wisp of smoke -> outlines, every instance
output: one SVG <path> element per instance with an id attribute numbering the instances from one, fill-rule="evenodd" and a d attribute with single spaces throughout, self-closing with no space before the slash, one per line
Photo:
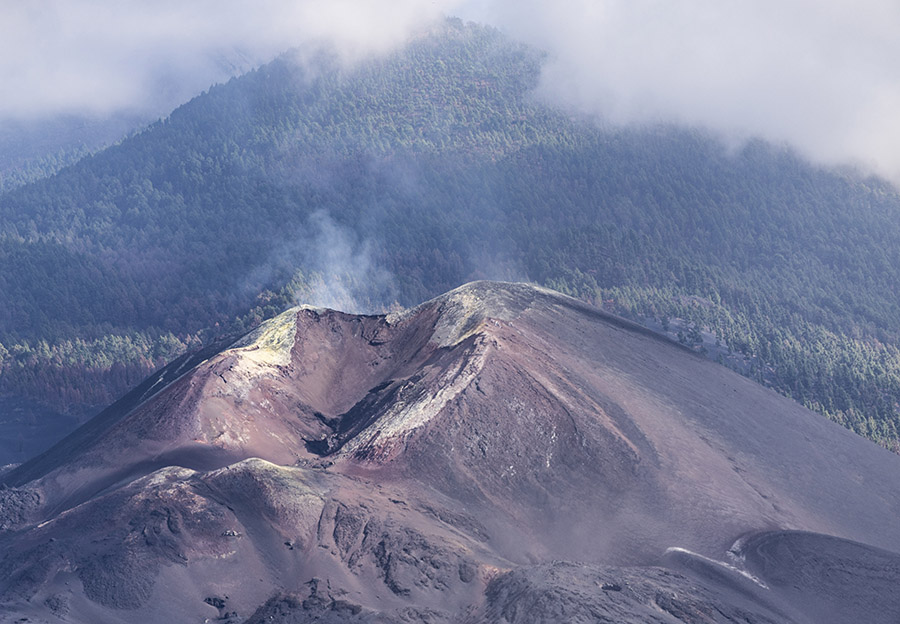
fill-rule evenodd
<path id="1" fill-rule="evenodd" d="M 238 290 L 241 297 L 251 297 L 267 288 L 287 288 L 295 303 L 334 309 L 352 313 L 376 313 L 386 311 L 396 302 L 397 290 L 393 275 L 376 260 L 376 242 L 371 238 L 361 238 L 354 230 L 335 221 L 327 211 L 319 209 L 310 215 L 301 231 L 273 248 L 260 263 L 241 280 Z"/>
<path id="2" fill-rule="evenodd" d="M 395 297 L 395 287 L 391 274 L 373 260 L 373 245 L 370 239 L 360 241 L 353 231 L 336 223 L 328 213 L 320 210 L 312 214 L 309 220 L 311 238 L 306 243 L 303 253 L 303 266 L 313 273 L 307 289 L 298 293 L 298 303 L 341 310 L 346 312 L 361 313 L 380 311 L 390 304 Z"/>

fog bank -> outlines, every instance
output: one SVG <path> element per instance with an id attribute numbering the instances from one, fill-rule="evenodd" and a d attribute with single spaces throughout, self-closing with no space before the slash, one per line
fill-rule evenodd
<path id="1" fill-rule="evenodd" d="M 900 182 L 900 72 L 900 4 L 892 0 L 734 0 L 726 3 L 709 0 L 561 0 L 552 3 L 536 0 L 435 0 L 333 0 L 329 2 L 264 0 L 250 4 L 233 0 L 200 0 L 188 4 L 167 0 L 148 4 L 134 0 L 51 0 L 31 4 L 0 0 L 0 86 L 0 120 L 79 113 L 111 114 L 127 110 L 151 110 L 162 113 L 211 85 L 266 61 L 292 46 L 328 46 L 347 61 L 391 50 L 430 21 L 447 14 L 492 24 L 512 36 L 549 51 L 540 97 L 615 124 L 670 122 L 707 127 L 736 143 L 754 136 L 793 146 L 815 162 L 826 164 L 855 164 Z"/>

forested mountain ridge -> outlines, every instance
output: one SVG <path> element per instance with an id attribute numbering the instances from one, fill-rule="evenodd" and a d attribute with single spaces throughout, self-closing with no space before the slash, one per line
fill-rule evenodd
<path id="1" fill-rule="evenodd" d="M 63 115 L 36 120 L 20 120 L 0 119 L 0 193 L 50 176 L 64 168 L 77 162 L 88 154 L 98 151 L 121 140 L 147 125 L 148 118 L 121 114 L 103 118 Z"/>
<path id="2" fill-rule="evenodd" d="M 0 388 L 43 398 L 59 405 L 103 404 L 185 348 L 252 323 L 310 293 L 319 271 L 347 283 L 363 307 L 411 305 L 474 277 L 528 278 L 662 328 L 876 441 L 897 449 L 900 394 L 900 312 L 896 305 L 900 276 L 900 196 L 885 182 L 813 167 L 786 150 L 755 142 L 732 152 L 702 132 L 673 128 L 611 129 L 571 117 L 533 97 L 543 56 L 489 28 L 449 20 L 392 55 L 348 69 L 325 57 L 298 64 L 291 54 L 196 98 L 144 132 L 41 181 L 0 195 Z M 319 259 L 324 232 L 336 232 L 352 253 L 337 269 Z M 358 273 L 360 263 L 378 270 Z"/>

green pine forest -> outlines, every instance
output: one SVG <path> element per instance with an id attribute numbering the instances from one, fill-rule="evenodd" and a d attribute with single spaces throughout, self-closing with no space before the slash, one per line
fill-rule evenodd
<path id="1" fill-rule="evenodd" d="M 135 135 L 49 175 L 0 193 L 0 393 L 36 399 L 59 410 L 88 413 L 114 400 L 149 373 L 186 351 L 246 330 L 280 309 L 313 296 L 318 284 L 333 283 L 352 293 L 356 308 L 372 311 L 411 305 L 475 278 L 523 279 L 555 288 L 660 330 L 894 451 L 900 451 L 900 197 L 892 185 L 874 178 L 812 166 L 788 149 L 756 141 L 731 150 L 701 130 L 672 127 L 615 128 L 559 110 L 535 96 L 543 55 L 487 27 L 448 20 L 391 55 L 345 69 L 326 54 L 299 62 L 291 53 L 196 98 Z M 336 265 L 320 258 L 326 233 L 337 231 L 354 253 Z"/>

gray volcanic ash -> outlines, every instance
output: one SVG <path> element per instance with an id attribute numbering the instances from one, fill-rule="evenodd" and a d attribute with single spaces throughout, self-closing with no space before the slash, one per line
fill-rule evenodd
<path id="1" fill-rule="evenodd" d="M 366 317 L 313 308 L 291 309 L 226 349 L 179 361 L 49 451 L 3 476 L 7 488 L 0 492 L 0 621 L 159 622 L 475 622 L 895 622 L 900 602 L 891 589 L 900 579 L 900 458 L 647 330 L 558 294 L 522 284 L 472 283 L 402 314 Z"/>

